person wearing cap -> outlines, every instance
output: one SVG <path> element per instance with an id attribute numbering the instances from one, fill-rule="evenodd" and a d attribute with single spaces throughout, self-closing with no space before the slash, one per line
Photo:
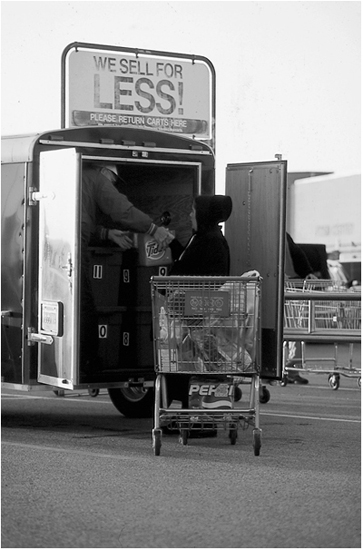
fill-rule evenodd
<path id="1" fill-rule="evenodd" d="M 175 238 L 170 245 L 174 262 L 169 274 L 173 276 L 228 276 L 230 271 L 230 251 L 228 243 L 223 234 L 220 224 L 228 220 L 232 211 L 232 200 L 230 196 L 218 195 L 210 196 L 202 195 L 195 197 L 190 215 L 193 234 L 184 248 Z M 170 376 L 166 375 L 168 392 L 168 400 L 170 404 L 173 399 L 182 401 L 183 408 L 188 408 L 188 391 L 190 375 L 182 375 L 178 376 Z"/>
<path id="2" fill-rule="evenodd" d="M 89 272 L 89 258 L 88 247 L 92 241 L 105 242 L 112 240 L 124 251 L 132 247 L 132 242 L 125 232 L 125 230 L 141 233 L 146 233 L 154 237 L 158 244 L 160 249 L 165 249 L 174 236 L 164 227 L 158 227 L 148 215 L 137 208 L 130 202 L 126 196 L 118 191 L 115 186 L 118 177 L 116 166 L 106 166 L 91 164 L 84 164 L 82 174 L 82 208 L 81 231 L 81 317 L 80 340 L 81 373 L 85 378 L 99 371 L 97 313 L 94 300 Z M 105 219 L 108 223 L 106 228 L 104 225 Z"/>

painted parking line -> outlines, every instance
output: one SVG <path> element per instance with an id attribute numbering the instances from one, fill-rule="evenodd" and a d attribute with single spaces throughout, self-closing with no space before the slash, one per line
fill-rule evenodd
<path id="1" fill-rule="evenodd" d="M 323 417 L 319 416 L 301 415 L 297 415 L 284 413 L 274 412 L 260 412 L 260 416 L 274 416 L 287 418 L 304 419 L 323 421 L 343 422 L 352 423 L 361 423 L 361 419 L 343 418 Z"/>
<path id="2" fill-rule="evenodd" d="M 260 412 L 260 416 L 274 416 L 286 418 L 305 419 L 323 421 L 343 422 L 350 423 L 361 423 L 361 418 L 341 418 L 327 417 L 308 415 L 299 415 L 281 412 Z M 41 399 L 45 400 L 50 399 L 55 399 L 60 401 L 66 397 L 48 396 L 21 395 L 3 394 L 2 397 L 6 397 L 10 399 Z M 89 398 L 89 402 L 91 399 L 93 403 L 97 403 L 103 405 L 106 403 L 108 403 L 113 406 L 107 395 L 104 396 L 108 399 L 97 398 Z M 79 402 L 84 404 L 85 400 L 80 395 L 80 398 L 72 397 L 72 394 L 67 396 L 72 399 L 72 402 Z M 84 397 L 88 398 L 89 397 L 86 393 Z M 238 407 L 235 408 L 238 410 Z M 176 410 L 178 409 L 176 406 Z"/>
<path id="3" fill-rule="evenodd" d="M 85 403 L 84 398 L 89 398 L 89 401 L 100 404 L 104 404 L 106 402 L 112 403 L 109 398 L 106 394 L 103 396 L 101 395 L 96 398 L 93 398 L 86 394 L 83 396 L 78 394 L 78 397 L 75 397 L 71 394 L 60 397 L 56 396 L 49 395 L 51 396 L 20 395 L 6 394 L 2 394 L 2 399 L 17 400 L 33 399 L 34 400 L 38 399 L 41 400 L 57 400 L 58 402 L 62 402 L 62 400 L 68 398 L 72 400 L 72 402 L 80 402 Z M 101 399 L 105 397 L 107 399 Z"/>
<path id="4" fill-rule="evenodd" d="M 89 456 L 100 458 L 109 458 L 121 460 L 135 460 L 135 456 L 127 455 L 101 453 L 69 449 L 59 448 L 47 446 L 39 445 L 26 444 L 13 442 L 8 442 L 2 440 L 1 445 L 5 445 L 9 446 L 18 447 L 26 449 L 31 449 L 41 451 L 60 452 L 69 454 Z"/>

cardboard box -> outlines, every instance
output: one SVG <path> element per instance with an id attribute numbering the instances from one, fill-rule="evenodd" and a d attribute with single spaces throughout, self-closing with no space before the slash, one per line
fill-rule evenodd
<path id="1" fill-rule="evenodd" d="M 103 247 L 93 247 L 89 249 L 90 255 L 90 276 L 93 294 L 96 306 L 104 306 L 109 307 L 118 305 L 122 262 L 122 251 L 118 249 Z"/>

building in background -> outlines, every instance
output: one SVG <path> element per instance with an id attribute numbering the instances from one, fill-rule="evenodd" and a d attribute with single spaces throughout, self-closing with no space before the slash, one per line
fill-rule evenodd
<path id="1" fill-rule="evenodd" d="M 344 267 L 348 280 L 361 280 L 361 174 L 343 174 L 302 172 L 300 173 L 290 173 L 288 179 L 287 230 L 297 243 L 325 244 L 329 261 L 339 261 Z"/>

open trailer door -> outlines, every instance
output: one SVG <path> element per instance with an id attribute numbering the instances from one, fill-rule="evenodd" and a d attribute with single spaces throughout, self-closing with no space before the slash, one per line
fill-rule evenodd
<path id="1" fill-rule="evenodd" d="M 287 170 L 287 161 L 278 160 L 265 162 L 234 164 L 227 165 L 226 178 L 226 194 L 232 196 L 233 206 L 232 215 L 226 223 L 225 234 L 231 250 L 231 275 L 239 275 L 250 270 L 258 270 L 263 279 L 262 286 L 262 310 L 261 314 L 262 342 L 262 358 L 261 377 L 270 379 L 281 378 L 283 333 L 284 295 L 285 233 Z"/>
<path id="2" fill-rule="evenodd" d="M 77 382 L 79 343 L 79 263 L 80 205 L 80 156 L 74 149 L 41 152 L 40 157 L 39 192 L 35 194 L 35 199 L 39 201 L 39 268 L 38 283 L 39 287 L 38 332 L 36 339 L 39 345 L 38 364 L 38 381 L 58 387 L 72 389 Z"/>

